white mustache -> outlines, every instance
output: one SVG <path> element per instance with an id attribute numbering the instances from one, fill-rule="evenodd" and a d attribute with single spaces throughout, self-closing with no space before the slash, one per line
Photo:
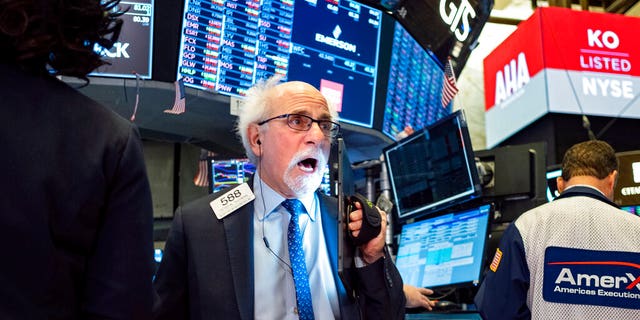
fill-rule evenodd
<path id="1" fill-rule="evenodd" d="M 300 162 L 309 158 L 317 159 L 316 168 L 318 168 L 325 165 L 327 161 L 321 149 L 312 147 L 306 150 L 302 150 L 295 154 L 290 161 L 289 168 L 295 167 Z"/>
<path id="2" fill-rule="evenodd" d="M 283 174 L 283 180 L 293 193 L 299 196 L 311 193 L 319 187 L 324 173 L 322 169 L 326 164 L 326 159 L 321 149 L 311 147 L 295 154 L 292 158 L 288 167 Z M 315 171 L 310 176 L 304 175 L 295 175 L 291 174 L 296 170 L 298 163 L 309 158 L 317 159 Z"/>

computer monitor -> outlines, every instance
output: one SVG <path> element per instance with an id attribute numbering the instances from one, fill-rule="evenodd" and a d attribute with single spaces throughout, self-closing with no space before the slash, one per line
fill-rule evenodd
<path id="1" fill-rule="evenodd" d="M 227 159 L 223 160 L 209 159 L 210 172 L 209 175 L 209 192 L 214 193 L 226 188 L 242 183 L 247 182 L 249 179 L 256 171 L 256 166 L 247 159 Z M 319 188 L 325 195 L 331 195 L 331 179 L 329 169 L 329 165 L 325 166 L 322 182 Z"/>
<path id="2" fill-rule="evenodd" d="M 157 272 L 159 266 L 162 260 L 164 253 L 164 249 L 162 248 L 154 248 L 154 273 L 152 279 L 155 279 L 155 276 Z"/>
<path id="3" fill-rule="evenodd" d="M 454 113 L 400 141 L 385 147 L 383 151 L 397 215 L 399 219 L 416 218 L 481 196 L 481 187 L 475 163 L 474 156 L 466 121 L 463 111 L 459 110 Z"/>
<path id="4" fill-rule="evenodd" d="M 614 202 L 621 206 L 631 207 L 640 206 L 640 150 L 636 150 L 634 151 L 629 151 L 616 153 L 616 156 L 619 162 L 619 171 L 618 179 L 614 190 Z"/>
<path id="5" fill-rule="evenodd" d="M 630 213 L 640 216 L 640 205 L 635 205 L 637 206 L 622 206 L 621 209 Z"/>
<path id="6" fill-rule="evenodd" d="M 396 265 L 402 277 L 403 282 L 418 287 L 424 287 L 432 289 L 440 289 L 469 286 L 474 287 L 480 283 L 484 267 L 486 246 L 488 241 L 489 223 L 493 208 L 491 204 L 483 204 L 447 213 L 403 225 L 399 240 Z"/>
<path id="7" fill-rule="evenodd" d="M 184 8 L 177 77 L 182 78 L 186 86 L 212 91 L 225 95 L 242 97 L 255 82 L 277 74 L 283 76 L 285 80 L 297 80 L 307 82 L 319 89 L 337 108 L 341 121 L 369 128 L 373 126 L 373 115 L 381 32 L 382 12 L 352 0 L 319 2 L 315 0 L 299 1 L 249 1 L 243 2 L 186 0 Z"/>
<path id="8" fill-rule="evenodd" d="M 432 52 L 423 48 L 405 29 L 400 23 L 395 22 L 391 52 L 391 61 L 389 69 L 382 127 L 383 133 L 393 138 L 407 126 L 411 126 L 415 131 L 435 122 L 451 113 L 451 102 L 446 106 L 442 107 L 442 92 L 444 77 L 443 67 Z"/>
<path id="9" fill-rule="evenodd" d="M 221 160 L 209 159 L 210 171 L 210 180 L 209 187 L 212 194 L 226 188 L 242 183 L 247 182 L 249 178 L 255 171 L 255 166 L 247 159 L 229 159 Z"/>
<path id="10" fill-rule="evenodd" d="M 122 0 L 119 4 L 120 8 L 129 10 L 121 17 L 124 22 L 117 42 L 108 50 L 96 44 L 94 50 L 104 56 L 107 61 L 112 64 L 101 66 L 88 75 L 90 76 L 97 76 L 127 78 L 135 78 L 136 74 L 143 79 L 150 79 L 152 75 L 153 30 L 154 5 L 153 0 Z"/>
<path id="11" fill-rule="evenodd" d="M 557 177 L 561 176 L 562 172 L 561 168 L 555 168 L 547 170 L 546 175 L 547 184 L 546 195 L 549 202 L 553 201 L 559 194 L 557 183 Z"/>
<path id="12" fill-rule="evenodd" d="M 546 194 L 547 182 L 545 175 L 547 171 L 546 156 L 546 142 L 533 142 L 524 144 L 499 147 L 488 150 L 474 150 L 478 166 L 484 168 L 485 173 L 491 172 L 490 179 L 483 178 L 482 196 L 487 201 L 492 201 L 496 207 L 496 222 L 500 223 L 513 221 L 524 212 L 532 208 L 548 202 Z"/>

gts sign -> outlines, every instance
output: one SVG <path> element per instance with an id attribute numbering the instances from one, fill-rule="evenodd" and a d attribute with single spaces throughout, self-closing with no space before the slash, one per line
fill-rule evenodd
<path id="1" fill-rule="evenodd" d="M 94 51 L 102 56 L 106 56 L 110 58 L 124 58 L 129 60 L 130 56 L 127 50 L 130 44 L 126 43 L 116 42 L 110 50 L 104 48 L 97 44 L 94 45 Z"/>
<path id="2" fill-rule="evenodd" d="M 470 19 L 476 18 L 476 12 L 468 0 L 461 0 L 459 6 L 456 6 L 452 1 L 444 0 L 440 0 L 439 5 L 439 13 L 441 18 L 445 24 L 449 25 L 449 30 L 453 32 L 458 41 L 463 42 L 468 38 L 470 31 Z M 449 13 L 447 13 L 447 9 L 446 6 L 448 2 Z"/>

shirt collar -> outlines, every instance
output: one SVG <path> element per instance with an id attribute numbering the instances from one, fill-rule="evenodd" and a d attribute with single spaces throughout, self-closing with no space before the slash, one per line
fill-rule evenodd
<path id="1" fill-rule="evenodd" d="M 565 189 L 566 190 L 568 190 L 575 187 L 584 187 L 592 189 L 596 191 L 606 197 L 604 193 L 598 189 L 590 185 L 582 184 L 577 184 L 570 186 Z"/>
<path id="2" fill-rule="evenodd" d="M 261 221 L 267 216 L 268 216 L 275 212 L 278 206 L 286 199 L 262 181 L 259 175 L 259 171 L 254 174 L 253 191 L 256 198 L 254 208 L 258 214 L 257 217 Z M 314 192 L 298 198 L 297 199 L 301 201 L 305 208 L 311 220 L 315 222 L 317 213 L 315 209 L 317 205 L 317 194 Z"/>

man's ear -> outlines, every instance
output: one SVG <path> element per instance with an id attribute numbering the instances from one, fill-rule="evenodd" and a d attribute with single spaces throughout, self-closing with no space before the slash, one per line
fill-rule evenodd
<path id="1" fill-rule="evenodd" d="M 607 183 L 608 183 L 612 191 L 615 187 L 616 186 L 619 175 L 619 173 L 616 169 L 609 174 Z"/>
<path id="2" fill-rule="evenodd" d="M 565 185 L 566 181 L 561 177 L 563 176 L 558 176 L 556 179 L 557 188 L 559 193 L 561 193 L 563 192 L 565 188 Z"/>
<path id="3" fill-rule="evenodd" d="M 255 124 L 250 124 L 248 128 L 247 127 L 248 133 L 248 140 L 251 148 L 254 154 L 258 156 L 262 156 L 261 153 L 261 145 L 262 141 L 260 139 L 260 132 L 259 127 Z"/>

